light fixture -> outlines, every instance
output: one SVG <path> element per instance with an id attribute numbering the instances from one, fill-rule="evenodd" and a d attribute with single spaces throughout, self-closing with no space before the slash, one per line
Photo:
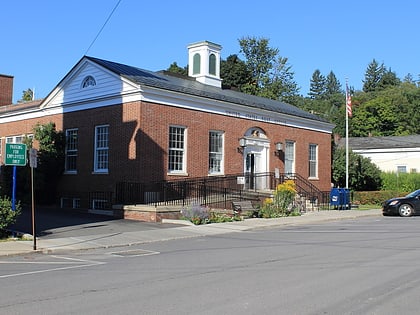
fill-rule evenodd
<path id="1" fill-rule="evenodd" d="M 244 138 L 240 138 L 239 141 L 239 148 L 238 146 L 237 150 L 239 153 L 243 153 L 243 151 L 246 146 L 246 139 Z"/>
<path id="2" fill-rule="evenodd" d="M 274 152 L 276 156 L 280 156 L 280 154 L 283 148 L 283 144 L 282 142 L 279 142 L 275 143 L 275 152 Z"/>

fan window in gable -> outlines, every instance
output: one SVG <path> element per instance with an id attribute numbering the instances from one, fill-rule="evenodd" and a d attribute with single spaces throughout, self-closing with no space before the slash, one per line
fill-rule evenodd
<path id="1" fill-rule="evenodd" d="M 90 75 L 88 76 L 83 80 L 82 84 L 82 88 L 86 88 L 91 86 L 95 86 L 96 84 L 96 83 L 95 79 L 91 76 Z"/>

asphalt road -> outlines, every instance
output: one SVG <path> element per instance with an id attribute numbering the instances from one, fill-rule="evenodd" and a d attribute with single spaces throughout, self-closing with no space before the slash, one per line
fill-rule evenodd
<path id="1" fill-rule="evenodd" d="M 140 246 L 113 248 L 56 255 L 37 254 L 2 258 L 0 262 L 0 284 L 3 288 L 0 297 L 0 313 L 9 314 L 238 314 L 418 314 L 420 303 L 418 296 L 420 288 L 420 251 L 419 246 L 420 218 L 371 217 L 299 226 L 288 226 L 235 233 L 144 244 Z"/>
<path id="2" fill-rule="evenodd" d="M 78 236 L 95 235 L 113 233 L 136 231 L 146 231 L 152 229 L 170 228 L 177 225 L 171 224 L 166 224 L 149 222 L 145 222 L 133 220 L 117 219 L 110 216 L 91 214 L 86 212 L 49 208 L 35 209 L 35 217 L 36 235 L 44 239 L 53 238 L 61 238 Z M 24 209 L 15 224 L 9 227 L 12 230 L 32 234 L 32 213 L 31 209 Z"/>

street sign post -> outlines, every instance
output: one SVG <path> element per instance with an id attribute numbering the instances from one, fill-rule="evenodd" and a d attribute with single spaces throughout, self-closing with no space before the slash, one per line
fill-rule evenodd
<path id="1" fill-rule="evenodd" d="M 5 143 L 5 165 L 9 165 L 13 166 L 12 190 L 12 210 L 16 209 L 15 201 L 16 185 L 16 166 L 25 166 L 27 162 L 26 144 L 16 143 Z"/>
<path id="2" fill-rule="evenodd" d="M 5 152 L 5 165 L 24 166 L 26 165 L 27 161 L 26 144 L 16 143 L 6 143 Z"/>

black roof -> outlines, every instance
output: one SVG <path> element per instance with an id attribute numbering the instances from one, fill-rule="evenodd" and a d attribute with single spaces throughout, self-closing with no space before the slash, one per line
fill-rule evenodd
<path id="1" fill-rule="evenodd" d="M 155 72 L 101 59 L 85 56 L 88 59 L 119 75 L 140 85 L 144 85 L 157 88 L 203 97 L 211 99 L 233 103 L 249 107 L 261 109 L 323 122 L 329 122 L 320 117 L 302 110 L 292 105 L 282 102 L 261 97 L 251 95 L 227 89 L 222 89 L 217 87 L 204 84 L 188 77 L 184 78 L 162 72 Z"/>
<path id="2" fill-rule="evenodd" d="M 410 135 L 408 136 L 401 136 L 367 137 L 349 137 L 349 147 L 353 150 L 380 149 L 397 148 L 411 148 L 420 147 L 420 135 Z M 343 147 L 345 146 L 345 138 L 341 138 L 338 142 L 338 146 Z"/>

